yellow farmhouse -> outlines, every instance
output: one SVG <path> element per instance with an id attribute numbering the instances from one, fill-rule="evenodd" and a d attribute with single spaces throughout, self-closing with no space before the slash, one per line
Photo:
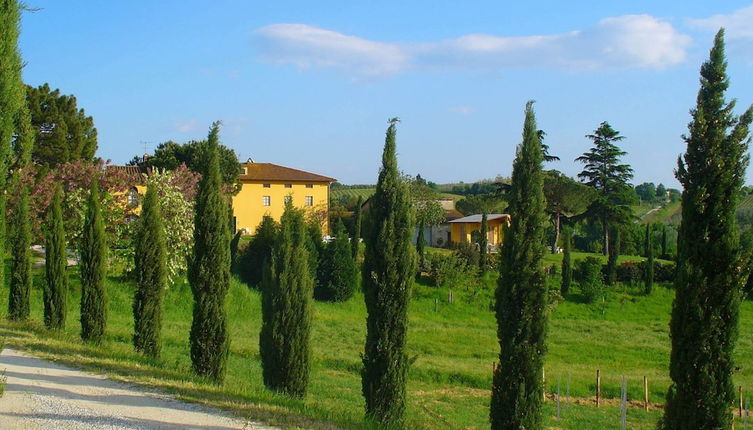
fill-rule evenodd
<path id="1" fill-rule="evenodd" d="M 476 214 L 449 221 L 451 228 L 451 241 L 455 243 L 472 243 L 472 233 L 481 230 L 482 214 Z M 487 214 L 487 235 L 488 245 L 495 250 L 497 246 L 502 243 L 504 234 L 504 228 L 509 227 L 510 221 L 510 216 L 506 214 Z"/>
<path id="2" fill-rule="evenodd" d="M 234 225 L 237 232 L 241 230 L 248 234 L 253 235 L 264 216 L 271 216 L 274 220 L 279 221 L 283 212 L 286 200 L 291 199 L 294 206 L 305 210 L 309 217 L 321 220 L 323 235 L 329 235 L 328 217 L 330 184 L 336 180 L 330 177 L 269 163 L 257 163 L 250 161 L 241 164 L 242 170 L 240 177 L 241 190 L 233 198 Z"/>

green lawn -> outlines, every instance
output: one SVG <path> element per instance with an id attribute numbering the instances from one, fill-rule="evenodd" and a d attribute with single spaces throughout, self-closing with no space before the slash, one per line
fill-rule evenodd
<path id="1" fill-rule="evenodd" d="M 131 347 L 132 321 L 131 309 L 133 284 L 114 278 L 108 279 L 110 322 L 105 343 L 98 347 L 82 344 L 78 338 L 78 313 L 79 287 L 73 269 L 67 329 L 61 334 L 50 333 L 42 327 L 41 272 L 37 272 L 32 298 L 32 322 L 23 325 L 0 321 L 0 333 L 8 344 L 27 348 L 42 356 L 123 379 L 156 386 L 190 400 L 220 406 L 244 415 L 290 427 L 317 428 L 372 428 L 363 422 L 363 402 L 360 391 L 360 356 L 365 336 L 365 311 L 361 294 L 344 304 L 316 303 L 312 338 L 314 362 L 309 393 L 304 401 L 292 400 L 268 392 L 263 388 L 258 350 L 260 319 L 260 295 L 234 280 L 227 301 L 232 342 L 226 382 L 218 387 L 192 376 L 189 357 L 188 335 L 191 321 L 192 298 L 188 285 L 172 286 L 166 294 L 163 358 L 156 362 L 136 355 Z M 556 420 L 556 402 L 548 400 L 544 409 L 547 426 L 553 429 L 586 429 L 619 428 L 619 380 L 628 378 L 630 400 L 642 400 L 642 377 L 648 375 L 652 402 L 662 403 L 668 383 L 668 321 L 673 291 L 659 286 L 649 298 L 624 286 L 611 291 L 608 302 L 597 306 L 580 303 L 577 287 L 569 299 L 555 307 L 551 315 L 546 370 L 547 392 L 554 393 L 559 382 L 562 399 L 560 420 Z M 498 352 L 494 318 L 490 308 L 495 275 L 488 273 L 479 287 L 455 292 L 454 304 L 447 303 L 447 291 L 418 283 L 410 310 L 409 355 L 418 357 L 410 373 L 408 410 L 410 429 L 486 429 L 492 366 Z M 745 302 L 742 311 L 741 337 L 736 354 L 740 370 L 735 381 L 753 391 L 753 332 L 753 303 Z M 629 429 L 652 429 L 661 414 L 655 405 L 649 413 L 635 406 L 628 411 Z M 592 404 L 596 369 L 601 369 L 606 406 L 596 409 Z M 0 308 L 7 309 L 7 288 L 0 296 Z M 568 406 L 563 400 L 569 383 L 569 394 L 575 398 Z M 555 264 L 561 256 L 547 256 L 547 260 Z M 435 312 L 435 298 L 440 302 Z"/>

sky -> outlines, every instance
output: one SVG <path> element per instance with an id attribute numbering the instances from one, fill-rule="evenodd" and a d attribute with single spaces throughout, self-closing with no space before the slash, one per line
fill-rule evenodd
<path id="1" fill-rule="evenodd" d="M 662 1 L 634 0 L 629 2 L 555 1 L 518 2 L 421 0 L 368 2 L 304 1 L 144 1 L 28 0 L 22 23 L 20 46 L 25 63 L 24 81 L 33 86 L 45 83 L 77 97 L 79 107 L 94 118 L 99 138 L 98 156 L 119 164 L 156 147 L 160 142 L 204 139 L 212 122 L 222 120 L 221 140 L 243 159 L 275 163 L 331 176 L 346 184 L 376 183 L 388 118 L 400 117 L 397 140 L 400 170 L 438 183 L 465 182 L 510 175 L 516 146 L 520 143 L 525 103 L 533 99 L 539 128 L 545 130 L 550 152 L 563 160 L 546 165 L 575 176 L 583 166 L 573 160 L 591 147 L 586 136 L 606 120 L 626 138 L 620 144 L 635 172 L 634 183 L 651 182 L 679 187 L 673 173 L 698 89 L 698 71 L 720 26 L 725 26 L 730 80 L 729 98 L 738 98 L 737 114 L 753 103 L 753 3 L 749 1 Z M 749 168 L 747 183 L 753 183 L 753 168 Z"/>

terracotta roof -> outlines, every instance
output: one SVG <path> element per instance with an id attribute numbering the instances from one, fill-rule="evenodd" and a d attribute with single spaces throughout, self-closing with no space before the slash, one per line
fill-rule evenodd
<path id="1" fill-rule="evenodd" d="M 451 223 L 481 223 L 482 219 L 482 214 L 474 214 L 466 217 L 453 220 L 449 221 Z M 507 214 L 487 214 L 487 221 L 491 221 L 491 220 L 508 218 L 511 217 Z"/>
<path id="2" fill-rule="evenodd" d="M 336 179 L 329 177 L 296 169 L 270 163 L 241 163 L 241 166 L 246 168 L 246 174 L 240 174 L 240 180 L 259 181 L 265 180 L 274 181 L 290 181 L 313 182 L 335 182 Z"/>

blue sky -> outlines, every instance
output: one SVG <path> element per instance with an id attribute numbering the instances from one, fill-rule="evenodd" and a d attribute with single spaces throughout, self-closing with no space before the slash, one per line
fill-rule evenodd
<path id="1" fill-rule="evenodd" d="M 650 181 L 677 186 L 673 172 L 698 86 L 698 70 L 720 25 L 727 27 L 730 96 L 738 98 L 738 113 L 753 102 L 753 3 L 746 1 L 707 1 L 555 2 L 443 1 L 379 2 L 207 1 L 112 2 L 28 0 L 29 6 L 40 10 L 24 13 L 21 42 L 25 82 L 36 86 L 45 82 L 77 97 L 81 107 L 94 117 L 99 133 L 99 156 L 121 163 L 159 143 L 204 138 L 211 121 L 223 120 L 222 141 L 245 158 L 281 164 L 333 176 L 345 183 L 372 183 L 376 181 L 387 118 L 398 116 L 403 120 L 397 133 L 400 169 L 439 182 L 470 181 L 510 174 L 515 147 L 519 143 L 525 102 L 534 98 L 539 127 L 545 130 L 551 151 L 564 160 L 547 166 L 575 176 L 582 167 L 572 160 L 590 147 L 584 136 L 606 119 L 627 138 L 622 146 L 635 170 L 635 183 Z M 749 169 L 748 182 L 753 184 L 753 169 Z"/>

